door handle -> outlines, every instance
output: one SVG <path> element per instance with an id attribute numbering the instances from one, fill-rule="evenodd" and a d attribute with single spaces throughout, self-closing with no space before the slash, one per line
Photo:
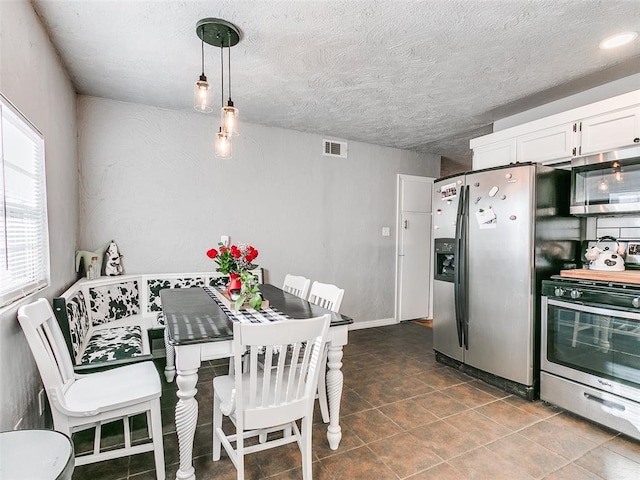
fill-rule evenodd
<path id="1" fill-rule="evenodd" d="M 404 229 L 408 229 L 408 220 L 404 220 Z"/>
<path id="2" fill-rule="evenodd" d="M 625 411 L 626 410 L 625 406 L 618 403 L 603 399 L 590 394 L 586 392 L 582 394 L 589 400 L 594 401 L 603 405 L 610 408 L 621 411 Z"/>

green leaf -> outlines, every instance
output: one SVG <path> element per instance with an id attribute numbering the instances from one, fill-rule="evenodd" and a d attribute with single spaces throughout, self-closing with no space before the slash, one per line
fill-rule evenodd
<path id="1" fill-rule="evenodd" d="M 235 310 L 239 311 L 244 303 L 245 299 L 245 297 L 241 295 L 240 295 L 236 301 L 235 304 Z"/>
<path id="2" fill-rule="evenodd" d="M 249 300 L 249 305 L 253 308 L 257 310 L 260 309 L 262 302 L 262 298 L 260 294 L 259 293 L 255 295 Z"/>

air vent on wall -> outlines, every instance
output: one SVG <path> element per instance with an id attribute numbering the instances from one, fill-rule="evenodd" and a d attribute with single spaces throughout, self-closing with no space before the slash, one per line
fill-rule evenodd
<path id="1" fill-rule="evenodd" d="M 323 155 L 336 157 L 347 158 L 347 142 L 339 142 L 327 140 L 323 140 L 324 148 Z"/>

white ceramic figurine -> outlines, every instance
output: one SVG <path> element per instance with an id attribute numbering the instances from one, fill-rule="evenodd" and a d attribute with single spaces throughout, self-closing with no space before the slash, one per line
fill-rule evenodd
<path id="1" fill-rule="evenodd" d="M 121 262 L 122 255 L 119 252 L 117 244 L 113 241 L 111 241 L 106 251 L 105 256 L 105 275 L 110 276 L 115 276 L 123 274 L 123 268 Z"/>

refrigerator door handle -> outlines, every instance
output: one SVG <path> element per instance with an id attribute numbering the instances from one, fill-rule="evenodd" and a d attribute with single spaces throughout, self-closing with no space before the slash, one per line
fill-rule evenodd
<path id="1" fill-rule="evenodd" d="M 462 234 L 465 194 L 465 187 L 460 188 L 460 196 L 457 210 L 456 221 L 455 248 L 455 258 L 456 264 L 454 267 L 454 300 L 456 324 L 459 346 L 463 347 L 463 331 L 462 300 L 461 296 L 463 292 L 461 290 L 461 266 L 460 262 L 462 253 Z"/>
<path id="2" fill-rule="evenodd" d="M 464 202 L 461 219 L 462 227 L 461 226 L 460 255 L 458 265 L 458 269 L 460 272 L 460 296 L 461 300 L 460 304 L 461 308 L 461 329 L 463 334 L 464 346 L 467 351 L 469 348 L 469 340 L 468 336 L 469 332 L 468 317 L 468 301 L 467 260 L 466 256 L 468 251 L 467 242 L 468 244 L 469 216 L 469 185 L 465 186 L 466 191 L 463 199 L 460 200 Z"/>

